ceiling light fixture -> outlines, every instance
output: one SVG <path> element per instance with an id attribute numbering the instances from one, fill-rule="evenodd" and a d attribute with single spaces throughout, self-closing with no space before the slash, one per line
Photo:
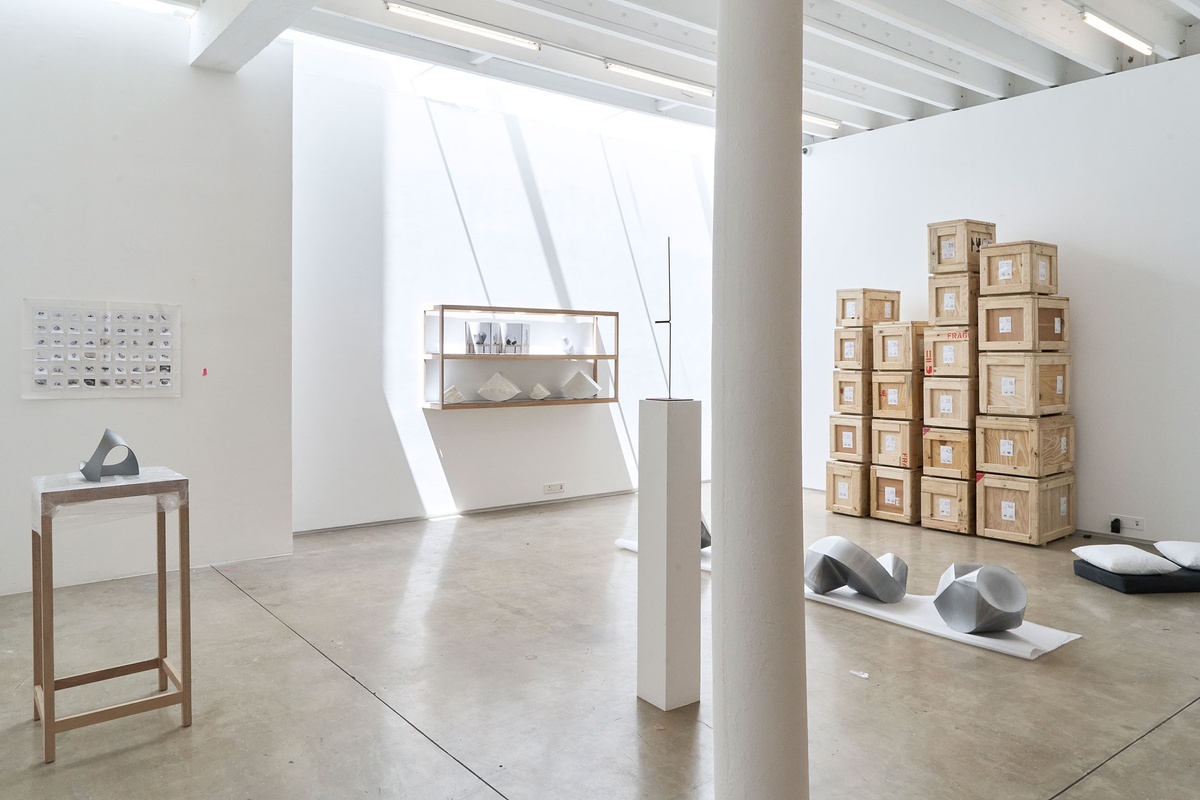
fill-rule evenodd
<path id="1" fill-rule="evenodd" d="M 820 115 L 808 112 L 802 112 L 802 121 L 811 124 L 831 128 L 835 130 L 839 129 L 842 125 L 841 121 Z"/>
<path id="2" fill-rule="evenodd" d="M 605 60 L 605 67 L 613 72 L 676 88 L 686 92 L 713 97 L 715 96 L 715 88 L 689 82 L 663 74 L 648 71 L 611 61 Z"/>
<path id="3" fill-rule="evenodd" d="M 1142 54 L 1148 56 L 1153 53 L 1153 47 L 1149 44 L 1086 8 L 1081 9 L 1082 18 L 1085 23 Z"/>
<path id="4" fill-rule="evenodd" d="M 392 2 L 386 2 L 385 5 L 388 10 L 407 17 L 423 21 L 531 50 L 541 50 L 541 43 L 508 32 L 481 26 L 453 17 L 445 16 L 417 8 Z"/>

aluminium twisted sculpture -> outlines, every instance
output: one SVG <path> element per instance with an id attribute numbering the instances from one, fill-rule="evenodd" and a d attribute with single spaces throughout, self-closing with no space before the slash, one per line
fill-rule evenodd
<path id="1" fill-rule="evenodd" d="M 889 553 L 877 559 L 858 545 L 841 536 L 827 536 L 818 541 L 807 550 L 805 561 L 805 584 L 816 594 L 825 594 L 847 584 L 857 592 L 884 603 L 896 603 L 903 599 L 906 593 L 908 565 L 896 555 Z"/>
<path id="2" fill-rule="evenodd" d="M 1027 602 L 1027 591 L 1023 583 L 1012 571 L 1000 566 L 969 563 L 953 563 L 941 576 L 933 605 L 949 627 L 961 633 L 989 633 L 1015 629 L 1023 623 Z"/>

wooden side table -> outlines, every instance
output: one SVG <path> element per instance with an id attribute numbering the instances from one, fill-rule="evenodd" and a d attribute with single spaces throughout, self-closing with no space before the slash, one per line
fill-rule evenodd
<path id="1" fill-rule="evenodd" d="M 98 483 L 86 481 L 79 472 L 33 478 L 33 527 L 32 536 L 33 604 L 34 719 L 44 722 L 44 762 L 54 762 L 57 733 L 176 704 L 180 705 L 182 727 L 191 725 L 190 579 L 188 478 L 164 467 L 149 467 L 132 477 L 107 477 Z M 134 497 L 154 497 L 157 520 L 157 562 L 158 650 L 157 657 L 61 678 L 54 676 L 53 574 L 53 520 L 62 508 L 88 503 Z M 91 711 L 60 718 L 55 715 L 55 691 L 157 669 L 159 694 Z M 178 667 L 167 657 L 166 513 L 178 509 L 180 592 L 180 661 Z M 87 515 L 93 509 L 72 509 Z M 103 507 L 97 506 L 94 513 L 103 513 Z M 168 681 L 175 687 L 168 692 Z"/>

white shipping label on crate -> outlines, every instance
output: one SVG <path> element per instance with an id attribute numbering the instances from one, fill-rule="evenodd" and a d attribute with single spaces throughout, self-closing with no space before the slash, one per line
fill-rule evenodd
<path id="1" fill-rule="evenodd" d="M 899 389 L 894 388 L 890 388 L 886 390 L 887 392 L 887 405 L 898 406 L 899 404 Z"/>
<path id="2" fill-rule="evenodd" d="M 1000 316 L 999 318 L 998 325 L 999 333 L 1012 333 L 1012 316 Z"/>
<path id="3" fill-rule="evenodd" d="M 1010 259 L 1003 259 L 998 262 L 998 280 L 1013 280 L 1013 261 Z"/>
<path id="4" fill-rule="evenodd" d="M 1064 395 L 1064 376 L 1060 375 L 1056 377 L 1056 395 Z"/>
<path id="5" fill-rule="evenodd" d="M 884 496 L 885 504 L 890 505 L 899 505 L 899 501 L 895 487 L 889 487 L 884 488 Z"/>
<path id="6" fill-rule="evenodd" d="M 953 464 L 953 447 L 949 445 L 940 445 L 940 463 L 945 464 Z"/>
<path id="7" fill-rule="evenodd" d="M 884 436 L 884 450 L 886 451 L 893 452 L 897 450 L 897 437 L 893 434 L 889 434 Z"/>
<path id="8" fill-rule="evenodd" d="M 946 498 L 939 498 L 938 503 L 938 516 L 947 517 L 951 516 L 952 511 L 951 510 L 952 504 L 950 499 Z"/>
<path id="9" fill-rule="evenodd" d="M 943 296 L 943 311 L 956 311 L 956 292 L 946 292 Z"/>
<path id="10" fill-rule="evenodd" d="M 1055 317 L 1054 322 L 1054 330 L 1055 334 L 1062 334 L 1062 319 L 1059 317 Z"/>
<path id="11" fill-rule="evenodd" d="M 954 259 L 956 252 L 956 243 L 955 239 L 951 238 L 950 239 L 946 239 L 941 242 L 941 260 L 947 260 Z"/>
<path id="12" fill-rule="evenodd" d="M 1008 397 L 1015 397 L 1016 393 L 1015 386 L 1015 377 L 1001 377 L 1001 395 Z"/>
<path id="13" fill-rule="evenodd" d="M 1039 259 L 1038 266 L 1038 276 L 1039 282 L 1044 283 L 1048 282 L 1048 266 L 1047 261 L 1043 259 Z"/>
<path id="14" fill-rule="evenodd" d="M 843 342 L 843 359 L 848 360 L 855 358 L 855 342 L 851 339 Z"/>
<path id="15" fill-rule="evenodd" d="M 849 486 L 848 482 L 842 481 L 837 481 L 837 499 L 849 499 Z"/>
<path id="16" fill-rule="evenodd" d="M 853 431 L 844 431 L 841 435 L 841 447 L 848 450 L 853 449 L 854 445 Z"/>
<path id="17" fill-rule="evenodd" d="M 892 301 L 884 301 L 883 308 L 883 317 L 886 319 L 890 319 L 893 317 L 892 310 Z"/>
<path id="18" fill-rule="evenodd" d="M 888 358 L 899 358 L 899 341 L 894 339 L 888 339 L 886 347 L 886 353 Z"/>
<path id="19" fill-rule="evenodd" d="M 857 310 L 857 300 L 846 300 L 844 308 L 846 318 L 854 319 L 858 317 Z"/>
<path id="20" fill-rule="evenodd" d="M 1066 517 L 1068 513 L 1068 505 L 1067 496 L 1060 497 L 1060 516 Z"/>
<path id="21" fill-rule="evenodd" d="M 939 398 L 939 413 L 952 414 L 953 412 L 953 395 L 942 394 Z"/>
<path id="22" fill-rule="evenodd" d="M 1061 453 L 1065 455 L 1068 450 L 1067 436 L 1062 436 L 1060 440 L 1060 445 Z"/>
<path id="23" fill-rule="evenodd" d="M 843 403 L 854 403 L 854 385 L 848 385 L 843 387 L 842 394 Z"/>
<path id="24" fill-rule="evenodd" d="M 1015 521 L 1015 502 L 1001 501 L 1001 519 L 1007 521 Z"/>
<path id="25" fill-rule="evenodd" d="M 1014 442 L 1010 439 L 1001 439 L 999 445 L 999 453 L 1001 457 L 1012 457 L 1014 453 Z"/>
<path id="26" fill-rule="evenodd" d="M 952 345 L 943 345 L 942 350 L 942 360 L 944 364 L 955 364 L 955 347 Z"/>

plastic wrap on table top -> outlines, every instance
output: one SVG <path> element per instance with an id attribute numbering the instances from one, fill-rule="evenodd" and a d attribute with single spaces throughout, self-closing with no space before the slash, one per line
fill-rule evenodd
<path id="1" fill-rule="evenodd" d="M 55 518 L 86 516 L 93 520 L 109 521 L 142 515 L 158 511 L 171 512 L 188 504 L 188 478 L 166 467 L 143 467 L 138 476 L 106 476 L 98 482 L 87 481 L 79 471 L 70 473 L 34 477 L 31 481 L 32 515 L 36 524 L 43 515 Z M 131 496 L 103 497 L 107 489 L 132 490 Z M 155 484 L 166 484 L 175 483 L 172 487 L 163 486 L 156 490 Z"/>

